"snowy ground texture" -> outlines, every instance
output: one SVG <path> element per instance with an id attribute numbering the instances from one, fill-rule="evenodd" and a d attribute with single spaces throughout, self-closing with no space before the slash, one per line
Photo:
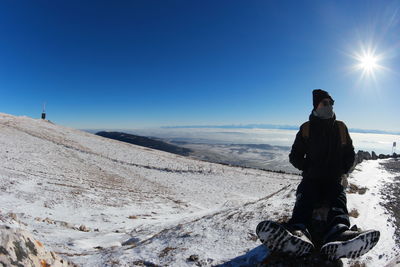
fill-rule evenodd
<path id="1" fill-rule="evenodd" d="M 204 162 L 107 139 L 80 131 L 55 125 L 46 121 L 0 114 L 0 208 L 0 221 L 7 225 L 26 229 L 51 250 L 82 266 L 133 266 L 138 265 L 187 266 L 251 266 L 265 257 L 268 252 L 258 241 L 254 232 L 258 222 L 266 219 L 281 220 L 289 217 L 295 198 L 295 190 L 301 176 L 232 167 Z M 351 185 L 348 194 L 349 210 L 353 210 L 352 222 L 365 229 L 372 228 L 381 230 L 381 240 L 371 252 L 356 261 L 368 266 L 394 265 L 399 251 L 395 241 L 395 221 L 392 214 L 385 210 L 384 185 L 394 181 L 396 174 L 388 171 L 377 161 L 367 161 L 358 166 L 349 179 Z M 353 265 L 355 261 L 345 261 L 345 265 Z"/>

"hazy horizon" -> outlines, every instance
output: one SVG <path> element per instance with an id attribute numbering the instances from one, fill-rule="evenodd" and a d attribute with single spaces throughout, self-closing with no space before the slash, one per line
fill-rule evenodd
<path id="1" fill-rule="evenodd" d="M 92 132 L 97 131 L 133 131 L 137 130 L 142 131 L 142 130 L 163 129 L 271 129 L 294 130 L 298 130 L 301 125 L 267 124 L 233 124 L 231 125 L 190 125 L 184 126 L 186 125 L 177 126 L 179 125 L 169 126 L 150 127 L 136 128 L 79 128 L 80 130 Z M 394 131 L 388 131 L 376 129 L 369 129 L 349 128 L 349 133 L 364 133 L 381 134 L 400 135 L 400 132 Z"/>
<path id="2" fill-rule="evenodd" d="M 133 129 L 129 130 L 119 129 L 121 131 L 128 133 L 150 137 L 162 138 L 167 140 L 186 141 L 194 143 L 217 144 L 265 144 L 277 146 L 291 147 L 293 143 L 298 130 L 278 129 L 260 129 L 206 128 L 150 128 L 146 129 Z M 373 150 L 378 154 L 392 154 L 393 141 L 400 145 L 400 135 L 376 133 L 358 133 L 349 131 L 356 151 L 361 150 L 372 152 Z M 88 132 L 94 133 L 101 129 L 96 129 Z M 398 149 L 396 153 L 400 152 Z"/>

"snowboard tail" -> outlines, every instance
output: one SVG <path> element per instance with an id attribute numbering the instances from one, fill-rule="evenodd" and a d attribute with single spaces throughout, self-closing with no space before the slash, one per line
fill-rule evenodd
<path id="1" fill-rule="evenodd" d="M 336 241 L 327 243 L 321 247 L 321 253 L 326 255 L 330 260 L 335 260 L 341 258 L 357 258 L 371 250 L 375 246 L 379 240 L 380 232 L 375 230 L 370 230 L 362 232 L 356 237 L 347 241 Z"/>
<path id="2" fill-rule="evenodd" d="M 256 229 L 256 233 L 262 243 L 269 248 L 272 252 L 276 252 L 285 253 L 293 256 L 300 257 L 308 255 L 315 249 L 312 243 L 298 237 L 294 235 L 290 232 L 282 225 L 276 222 L 272 221 L 264 221 L 259 223 Z"/>

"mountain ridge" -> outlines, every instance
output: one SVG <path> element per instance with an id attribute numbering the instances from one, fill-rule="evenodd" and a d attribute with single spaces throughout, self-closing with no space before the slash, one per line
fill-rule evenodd
<path id="1" fill-rule="evenodd" d="M 115 132 L 101 131 L 96 133 L 96 135 L 124 142 L 141 146 L 150 148 L 167 152 L 184 156 L 188 156 L 192 150 L 167 143 L 161 140 L 143 136 L 135 135 L 127 133 L 121 132 Z"/>

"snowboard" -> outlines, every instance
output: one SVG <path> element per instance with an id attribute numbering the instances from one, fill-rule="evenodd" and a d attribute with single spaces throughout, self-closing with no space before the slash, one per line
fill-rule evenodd
<path id="1" fill-rule="evenodd" d="M 319 253 L 319 249 L 316 249 L 313 244 L 298 238 L 292 234 L 280 223 L 273 221 L 264 221 L 259 223 L 256 229 L 256 232 L 261 242 L 268 248 L 270 253 L 260 262 L 258 263 L 257 267 L 321 267 L 321 266 L 328 267 L 342 267 L 343 265 L 342 260 L 330 260 L 323 255 Z"/>
<path id="2" fill-rule="evenodd" d="M 357 258 L 363 255 L 372 249 L 376 245 L 379 240 L 380 236 L 380 232 L 375 230 L 370 230 L 366 231 L 361 231 L 358 236 L 357 236 L 352 239 L 345 241 L 337 241 L 331 242 L 324 244 L 321 248 L 321 253 L 327 256 L 331 260 L 342 258 Z"/>
<path id="3" fill-rule="evenodd" d="M 352 239 L 345 241 L 337 241 L 327 243 L 321 246 L 321 232 L 316 236 L 312 233 L 314 244 L 307 239 L 302 239 L 294 235 L 281 224 L 274 221 L 264 221 L 259 223 L 256 229 L 256 233 L 261 242 L 269 249 L 270 253 L 263 263 L 269 266 L 322 266 L 342 266 L 341 258 L 356 258 L 366 253 L 370 250 L 377 244 L 380 235 L 379 231 L 372 230 L 359 232 L 361 233 Z"/>

